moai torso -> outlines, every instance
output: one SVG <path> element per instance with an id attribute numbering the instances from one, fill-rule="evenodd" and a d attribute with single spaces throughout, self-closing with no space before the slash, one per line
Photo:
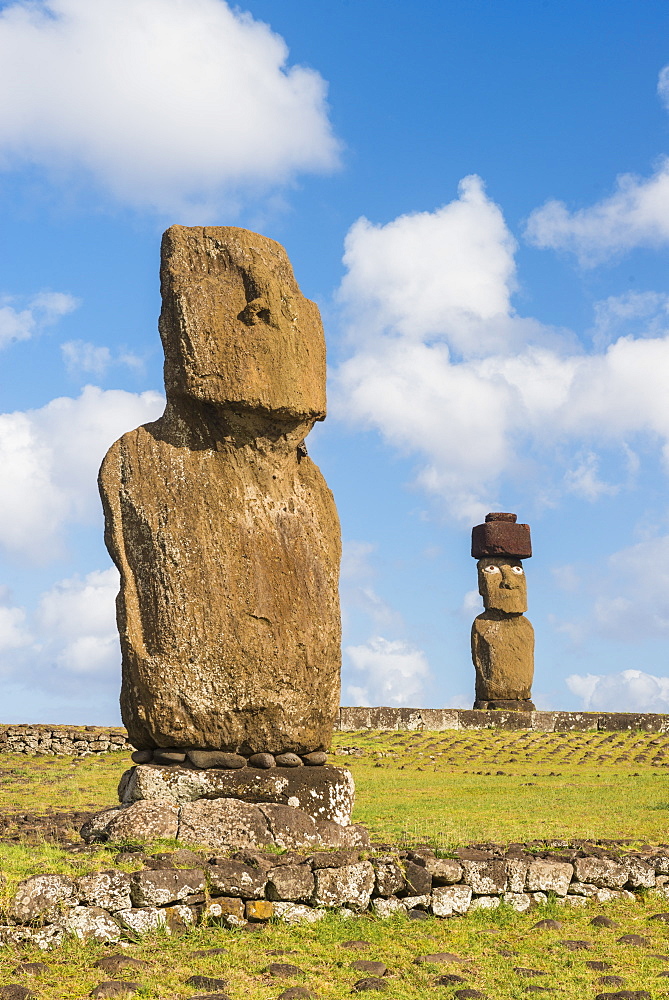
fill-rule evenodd
<path id="1" fill-rule="evenodd" d="M 472 657 L 476 673 L 476 695 L 475 708 L 500 708 L 530 710 L 535 708 L 530 699 L 534 668 L 534 632 L 531 624 L 522 614 L 527 610 L 527 591 L 525 574 L 519 553 L 527 557 L 531 552 L 528 526 L 515 524 L 515 515 L 488 515 L 485 525 L 478 526 L 473 533 L 472 554 L 480 557 L 477 563 L 479 588 L 486 610 L 474 620 L 471 637 Z"/>
<path id="2" fill-rule="evenodd" d="M 338 590 L 340 540 L 337 513 L 331 493 L 302 443 L 315 421 L 325 417 L 325 350 L 318 308 L 300 294 L 284 249 L 272 240 L 235 228 L 174 227 L 164 235 L 161 280 L 163 300 L 160 327 L 165 353 L 166 410 L 163 417 L 123 436 L 109 451 L 99 472 L 108 547 L 122 577 L 117 609 L 123 660 L 121 710 L 131 740 L 137 748 L 167 747 L 304 753 L 328 746 L 339 701 L 340 633 Z"/>

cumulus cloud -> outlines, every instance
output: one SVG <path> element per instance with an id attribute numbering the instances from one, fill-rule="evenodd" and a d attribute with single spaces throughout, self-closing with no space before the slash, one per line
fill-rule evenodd
<path id="1" fill-rule="evenodd" d="M 54 323 L 63 316 L 71 312 L 78 307 L 80 302 L 68 293 L 54 292 L 42 292 L 29 299 L 23 307 L 15 305 L 16 297 L 0 297 L 0 349 L 8 346 L 15 342 L 29 339 L 42 329 Z"/>
<path id="2" fill-rule="evenodd" d="M 347 236 L 345 260 L 349 269 L 340 290 L 347 309 L 352 355 L 334 372 L 332 413 L 359 426 L 375 428 L 393 448 L 419 457 L 418 483 L 441 499 L 449 513 L 470 523 L 500 502 L 497 493 L 505 476 L 521 477 L 532 462 L 525 489 L 572 493 L 590 501 L 616 493 L 621 482 L 606 482 L 598 473 L 601 449 L 617 449 L 622 482 L 632 475 L 635 458 L 629 443 L 641 435 L 662 445 L 669 460 L 669 401 L 663 384 L 669 364 L 669 339 L 664 321 L 667 305 L 664 295 L 611 298 L 600 308 L 596 322 L 608 335 L 588 353 L 569 336 L 516 315 L 510 300 L 515 281 L 511 240 L 498 210 L 478 182 L 461 187 L 459 198 L 445 209 L 405 217 L 385 226 L 355 223 Z M 460 270 L 470 268 L 474 276 L 451 284 L 443 278 L 461 245 Z M 425 233 L 430 233 L 431 252 L 423 255 L 413 252 Z M 639 336 L 620 333 L 620 325 L 635 320 Z M 427 305 L 422 308 L 421 287 L 427 289 Z M 468 289 L 489 289 L 479 296 Z"/>
<path id="3" fill-rule="evenodd" d="M 669 240 L 669 158 L 663 156 L 652 175 L 646 178 L 626 173 L 619 176 L 612 194 L 593 205 L 571 211 L 561 200 L 551 199 L 529 215 L 525 231 L 526 240 L 538 247 L 569 251 L 575 254 L 583 266 L 593 266 L 612 256 L 640 246 L 664 246 Z M 669 108 L 669 65 L 659 73 L 658 92 L 664 104 Z"/>
<path id="4" fill-rule="evenodd" d="M 159 394 L 151 391 L 135 394 L 119 390 L 104 390 L 88 385 L 77 398 L 62 397 L 53 400 L 40 409 L 0 414 L 0 465 L 4 471 L 0 483 L 0 546 L 13 555 L 43 562 L 55 557 L 62 551 L 63 530 L 72 520 L 89 518 L 100 509 L 96 488 L 97 469 L 108 447 L 126 431 L 160 415 L 165 401 Z"/>
<path id="5" fill-rule="evenodd" d="M 59 582 L 42 595 L 36 617 L 36 623 L 45 643 L 42 656 L 51 657 L 56 666 L 71 674 L 116 674 L 120 666 L 120 650 L 115 618 L 115 598 L 119 588 L 119 577 L 115 566 L 102 571 L 92 571 L 83 580 L 76 576 Z"/>
<path id="6" fill-rule="evenodd" d="M 61 343 L 61 352 L 67 369 L 70 374 L 87 374 L 102 377 L 113 364 L 123 366 L 136 370 L 143 368 L 143 362 L 139 357 L 131 352 L 118 352 L 113 354 L 109 347 L 96 345 L 82 340 L 74 340 Z"/>
<path id="7" fill-rule="evenodd" d="M 225 204 L 229 211 L 237 196 L 290 180 L 299 171 L 327 171 L 337 164 L 338 146 L 328 123 L 325 82 L 313 69 L 288 65 L 288 49 L 283 39 L 260 21 L 221 0 L 37 0 L 20 0 L 5 5 L 0 13 L 0 161 L 6 170 L 27 162 L 55 171 L 83 168 L 106 190 L 121 201 L 166 212 L 185 212 L 189 206 Z"/>
<path id="8" fill-rule="evenodd" d="M 647 179 L 629 174 L 618 176 L 614 193 L 594 205 L 571 212 L 564 203 L 558 200 L 551 200 L 530 215 L 525 232 L 526 239 L 534 246 L 574 252 L 583 266 L 592 266 L 613 255 L 640 246 L 661 246 L 669 242 L 669 159 L 664 157 L 654 174 Z"/>
<path id="9" fill-rule="evenodd" d="M 430 675 L 429 665 L 423 652 L 400 640 L 390 641 L 378 635 L 362 645 L 346 647 L 345 651 L 355 670 L 364 675 L 359 685 L 353 684 L 347 687 L 346 694 L 356 705 L 384 705 L 420 707 L 424 686 Z"/>
<path id="10" fill-rule="evenodd" d="M 636 669 L 630 669 L 621 672 L 605 675 L 588 674 L 584 675 L 574 674 L 566 677 L 566 684 L 570 691 L 582 700 L 582 709 L 588 711 L 669 712 L 669 677 L 656 676 Z"/>

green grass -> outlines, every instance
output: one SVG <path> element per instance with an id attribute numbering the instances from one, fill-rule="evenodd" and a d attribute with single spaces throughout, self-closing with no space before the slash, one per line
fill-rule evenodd
<path id="1" fill-rule="evenodd" d="M 459 987 L 471 986 L 493 1000 L 518 1000 L 530 984 L 551 987 L 566 1000 L 582 1000 L 622 988 L 598 983 L 601 974 L 621 975 L 628 990 L 648 989 L 653 999 L 669 996 L 669 979 L 656 977 L 669 963 L 653 956 L 669 953 L 669 926 L 647 917 L 669 908 L 669 901 L 651 894 L 635 902 L 620 901 L 576 911 L 553 903 L 522 916 L 504 907 L 451 920 L 379 921 L 368 915 L 347 921 L 333 914 L 314 927 L 290 928 L 276 923 L 255 934 L 200 926 L 177 938 L 156 933 L 122 949 L 153 964 L 150 971 L 109 976 L 92 967 L 97 958 L 121 948 L 71 941 L 47 955 L 29 947 L 0 948 L 0 984 L 24 982 L 43 1000 L 86 998 L 97 983 L 110 978 L 139 981 L 142 996 L 156 1000 L 182 1000 L 207 991 L 185 985 L 189 975 L 198 974 L 227 979 L 231 1000 L 274 1000 L 287 986 L 304 985 L 322 1000 L 350 997 L 354 982 L 364 975 L 349 968 L 357 957 L 385 961 L 389 970 L 387 997 L 410 1000 L 439 996 L 449 999 Z M 429 840 L 446 849 L 474 841 L 506 842 L 578 837 L 662 843 L 669 839 L 668 737 L 643 733 L 592 733 L 548 734 L 489 731 L 435 733 L 339 733 L 333 743 L 333 762 L 352 768 L 357 785 L 356 820 L 367 824 L 376 840 L 400 842 Z M 115 802 L 117 780 L 130 762 L 125 753 L 75 759 L 0 755 L 0 814 L 25 811 L 47 815 L 63 811 L 102 808 Z M 37 872 L 55 871 L 75 875 L 111 867 L 115 850 L 103 846 L 85 854 L 71 854 L 48 843 L 0 843 L 0 857 L 7 882 L 1 893 L 0 904 L 10 896 L 17 881 Z M 467 960 L 461 965 L 439 967 L 413 964 L 418 955 L 442 951 L 454 952 Z M 50 973 L 36 981 L 12 972 L 18 961 L 47 961 Z M 271 961 L 290 962 L 305 971 L 293 980 L 272 980 L 266 969 Z M 564 921 L 560 931 L 534 931 L 531 926 L 544 915 Z M 590 927 L 589 920 L 602 911 L 620 923 L 617 930 Z M 615 943 L 624 933 L 636 933 L 651 938 L 648 948 Z M 591 940 L 590 951 L 569 952 L 558 943 L 563 939 Z M 437 975 L 456 972 L 468 982 L 435 988 Z M 340 947 L 350 937 L 370 941 L 369 951 L 358 953 Z M 512 971 L 516 966 L 545 970 L 545 976 L 524 980 Z M 195 958 L 193 950 L 221 946 L 228 954 Z M 612 963 L 607 973 L 592 971 L 585 962 L 596 960 Z M 279 949 L 292 954 L 270 956 Z"/>

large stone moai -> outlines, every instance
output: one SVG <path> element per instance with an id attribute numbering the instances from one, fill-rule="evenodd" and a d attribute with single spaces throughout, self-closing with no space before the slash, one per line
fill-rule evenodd
<path id="1" fill-rule="evenodd" d="M 120 793 L 125 804 L 173 795 L 175 802 L 230 799 L 299 806 L 313 801 L 313 818 L 348 823 L 353 788 L 349 773 L 323 766 L 338 708 L 340 687 L 339 524 L 333 496 L 303 443 L 316 421 L 325 419 L 325 343 L 318 307 L 301 294 L 284 248 L 272 240 L 237 228 L 172 226 L 163 237 L 161 271 L 162 309 L 159 326 L 165 354 L 166 410 L 161 418 L 124 435 L 107 453 L 98 477 L 106 521 L 105 541 L 122 579 L 116 611 L 122 650 L 121 711 L 139 766 L 125 777 Z M 218 809 L 218 834 L 209 842 L 224 843 L 225 823 Z M 177 774 L 175 770 L 211 769 L 211 777 Z M 302 776 L 287 779 L 288 770 L 305 765 Z M 208 842 L 203 826 L 196 836 Z"/>
<path id="2" fill-rule="evenodd" d="M 522 560 L 532 555 L 529 525 L 516 523 L 516 514 L 490 512 L 483 523 L 473 528 L 471 554 L 477 561 L 479 589 L 486 610 L 474 620 L 471 636 L 472 657 L 476 673 L 476 694 L 475 709 L 535 710 L 530 697 L 534 670 L 534 633 L 531 623 L 524 616 L 527 606 L 527 586 Z"/>

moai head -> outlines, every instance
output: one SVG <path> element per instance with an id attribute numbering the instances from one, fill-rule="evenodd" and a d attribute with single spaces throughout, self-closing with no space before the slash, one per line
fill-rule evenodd
<path id="1" fill-rule="evenodd" d="M 486 610 L 495 610 L 511 614 L 518 614 L 527 611 L 527 591 L 525 575 L 521 560 L 532 555 L 529 525 L 516 523 L 516 514 L 491 513 L 486 516 L 484 524 L 476 526 L 472 532 L 472 556 L 477 559 L 479 590 Z"/>
<path id="2" fill-rule="evenodd" d="M 527 595 L 526 578 L 522 564 L 519 559 L 496 557 L 486 557 L 477 561 L 479 589 L 486 610 L 497 610 L 509 613 L 522 613 L 527 611 Z"/>
<path id="3" fill-rule="evenodd" d="M 165 382 L 168 399 L 190 398 L 206 404 L 223 405 L 233 410 L 261 412 L 279 424 L 319 420 L 325 418 L 325 341 L 318 307 L 301 294 L 284 248 L 272 240 L 234 227 L 187 227 L 175 225 L 165 232 L 161 249 L 161 288 L 163 303 L 159 326 L 165 352 Z"/>

